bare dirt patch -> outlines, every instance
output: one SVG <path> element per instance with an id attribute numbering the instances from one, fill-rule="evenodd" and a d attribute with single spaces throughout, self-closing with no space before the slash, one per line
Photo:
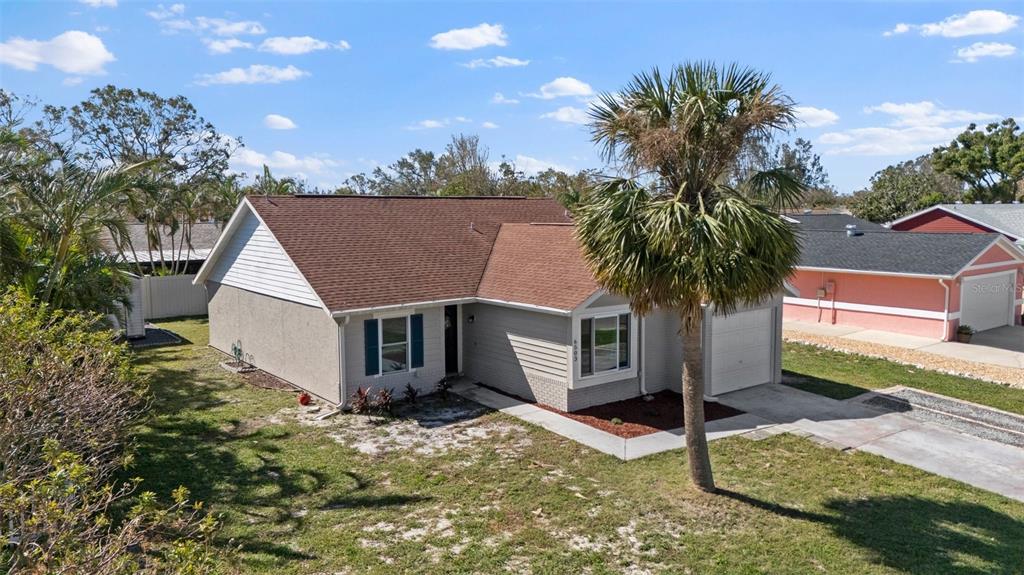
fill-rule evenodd
<path id="1" fill-rule="evenodd" d="M 395 452 L 408 452 L 419 455 L 441 455 L 451 451 L 469 448 L 481 442 L 497 439 L 501 440 L 494 448 L 502 454 L 513 454 L 532 443 L 524 426 L 506 420 L 485 417 L 492 410 L 461 398 L 451 397 L 446 401 L 433 397 L 426 397 L 414 405 L 404 404 L 396 408 L 394 417 L 348 414 L 341 414 L 325 419 L 319 419 L 323 413 L 315 408 L 286 408 L 275 415 L 276 420 L 294 419 L 302 424 L 322 428 L 327 435 L 336 441 L 367 455 L 379 455 Z"/>

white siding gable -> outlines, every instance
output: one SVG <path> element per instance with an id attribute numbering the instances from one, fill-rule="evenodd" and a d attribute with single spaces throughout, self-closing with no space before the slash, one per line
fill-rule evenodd
<path id="1" fill-rule="evenodd" d="M 229 239 L 207 280 L 281 299 L 311 306 L 321 307 L 320 301 L 265 225 L 251 212 L 246 210 L 237 228 Z"/>

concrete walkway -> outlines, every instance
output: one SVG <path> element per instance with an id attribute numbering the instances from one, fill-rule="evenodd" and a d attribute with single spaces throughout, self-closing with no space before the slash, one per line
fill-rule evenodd
<path id="1" fill-rule="evenodd" d="M 909 414 L 887 411 L 864 404 L 879 394 L 871 392 L 843 402 L 781 385 L 768 384 L 723 395 L 719 399 L 722 403 L 779 424 L 760 433 L 767 434 L 790 432 L 811 436 L 820 443 L 841 449 L 856 449 L 879 455 L 938 475 L 953 479 L 1024 502 L 1024 449 L 959 432 L 948 426 L 916 418 Z"/>
<path id="2" fill-rule="evenodd" d="M 623 438 L 595 428 L 559 414 L 468 382 L 459 382 L 451 388 L 452 392 L 470 400 L 530 423 L 599 451 L 623 460 L 631 460 L 653 454 L 686 447 L 682 428 L 650 434 L 634 438 Z M 776 424 L 757 416 L 747 413 L 738 416 L 707 422 L 706 429 L 709 441 L 768 428 Z"/>
<path id="3" fill-rule="evenodd" d="M 782 433 L 793 433 L 834 449 L 858 449 L 1024 502 L 1024 449 L 1003 443 L 959 432 L 952 427 L 907 413 L 893 412 L 865 403 L 881 394 L 874 392 L 841 401 L 777 384 L 767 384 L 719 396 L 719 402 L 746 412 L 738 416 L 707 422 L 708 441 L 741 434 L 755 440 Z M 451 387 L 454 393 L 471 400 L 623 460 L 631 460 L 653 454 L 686 447 L 682 428 L 629 439 L 616 436 L 553 412 L 468 382 L 461 382 Z"/>
<path id="4" fill-rule="evenodd" d="M 878 330 L 831 324 L 793 321 L 783 321 L 783 329 L 821 336 L 833 337 L 920 351 L 946 357 L 1001 367 L 1024 368 L 1024 326 L 1008 326 L 977 333 L 970 344 L 942 341 L 936 338 L 928 338 Z"/>

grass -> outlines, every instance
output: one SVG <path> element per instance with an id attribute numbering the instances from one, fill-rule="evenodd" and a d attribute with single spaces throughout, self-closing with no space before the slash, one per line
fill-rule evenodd
<path id="1" fill-rule="evenodd" d="M 925 370 L 885 360 L 828 350 L 795 342 L 785 342 L 783 349 L 783 362 L 785 382 L 793 387 L 838 399 L 847 399 L 870 390 L 902 385 L 961 399 L 1024 415 L 1024 391 L 1007 386 L 929 370 Z"/>
<path id="2" fill-rule="evenodd" d="M 737 437 L 714 442 L 711 451 L 721 495 L 705 495 L 688 486 L 684 451 L 671 452 L 625 463 L 494 412 L 452 426 L 428 429 L 414 421 L 394 421 L 362 428 L 362 437 L 385 443 L 402 429 L 429 432 L 464 428 L 470 439 L 447 451 L 416 453 L 431 443 L 417 443 L 372 455 L 348 433 L 358 416 L 344 415 L 323 428 L 300 422 L 293 394 L 256 389 L 216 366 L 221 356 L 206 347 L 206 325 L 199 319 L 162 324 L 191 341 L 186 345 L 141 351 L 137 363 L 152 377 L 155 416 L 139 435 L 139 454 L 131 473 L 144 478 L 144 487 L 164 494 L 182 483 L 224 520 L 218 546 L 241 546 L 241 551 L 225 561 L 224 571 L 283 574 L 334 573 L 764 573 L 937 574 L 1020 573 L 1024 566 L 1024 504 L 864 453 L 842 453 L 787 434 L 760 441 Z M 468 433 L 496 429 L 508 432 L 483 435 Z"/>

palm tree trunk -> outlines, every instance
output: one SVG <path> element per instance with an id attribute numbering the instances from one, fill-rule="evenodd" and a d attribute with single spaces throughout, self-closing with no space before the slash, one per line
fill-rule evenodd
<path id="1" fill-rule="evenodd" d="M 703 314 L 699 311 L 687 326 L 687 316 L 681 315 L 683 353 L 682 370 L 682 386 L 685 436 L 691 479 L 698 489 L 708 492 L 714 492 L 716 488 L 714 483 L 705 428 L 705 418 L 703 402 L 704 394 L 704 383 L 702 343 L 702 330 Z"/>

